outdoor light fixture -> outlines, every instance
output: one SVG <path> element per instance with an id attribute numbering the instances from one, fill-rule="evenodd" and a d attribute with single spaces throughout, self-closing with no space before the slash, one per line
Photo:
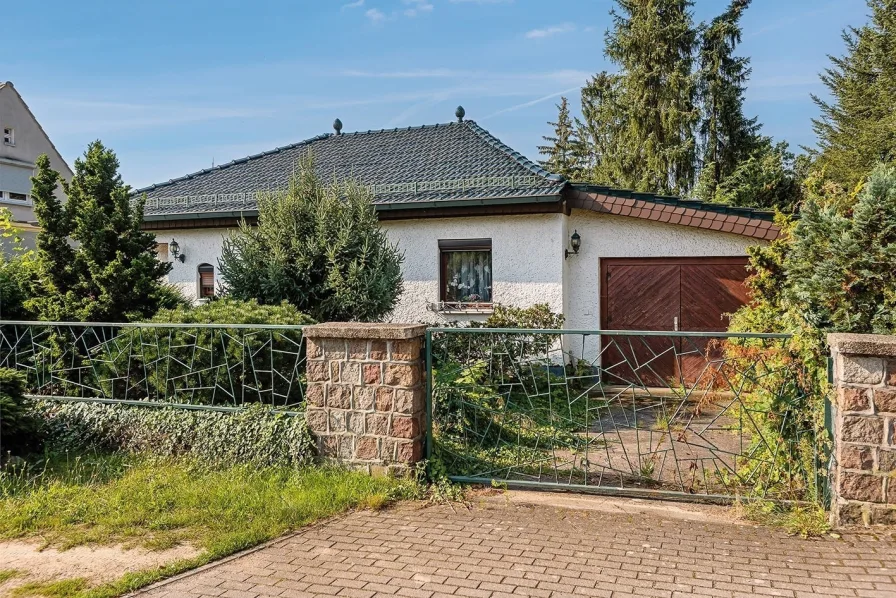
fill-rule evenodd
<path id="1" fill-rule="evenodd" d="M 178 260 L 184 263 L 186 258 L 184 254 L 180 253 L 180 249 L 179 245 L 176 240 L 172 239 L 168 246 L 170 254 L 172 255 L 175 260 Z"/>
<path id="2" fill-rule="evenodd" d="M 570 241 L 570 246 L 572 249 L 572 254 L 570 253 L 569 249 L 565 249 L 565 259 L 572 255 L 577 255 L 581 246 L 581 237 L 575 229 L 574 232 L 571 236 Z"/>

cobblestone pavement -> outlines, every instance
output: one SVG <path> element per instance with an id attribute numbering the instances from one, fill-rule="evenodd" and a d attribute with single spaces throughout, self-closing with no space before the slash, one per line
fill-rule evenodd
<path id="1" fill-rule="evenodd" d="M 528 506 L 489 499 L 471 508 L 407 504 L 379 512 L 360 512 L 310 528 L 257 550 L 197 571 L 144 591 L 140 597 L 219 597 L 230 598 L 336 596 L 369 598 L 383 596 L 496 598 L 526 596 L 543 597 L 576 596 L 620 597 L 631 596 L 675 597 L 696 596 L 863 596 L 896 597 L 896 531 L 843 533 L 841 538 L 805 540 L 766 528 L 709 519 L 699 520 L 665 517 L 657 513 L 568 510 L 549 506 Z"/>

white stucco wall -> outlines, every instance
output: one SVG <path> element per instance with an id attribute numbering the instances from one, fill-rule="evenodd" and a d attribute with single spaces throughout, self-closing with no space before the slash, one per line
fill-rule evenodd
<path id="1" fill-rule="evenodd" d="M 206 263 L 214 266 L 216 289 L 220 280 L 218 260 L 221 254 L 224 236 L 228 234 L 230 229 L 220 228 L 210 228 L 208 229 L 180 229 L 155 231 L 157 242 L 167 244 L 174 238 L 180 247 L 180 251 L 185 257 L 185 261 L 173 260 L 173 256 L 167 256 L 167 260 L 173 263 L 172 269 L 168 276 L 168 282 L 178 287 L 185 296 L 195 300 L 198 296 L 198 266 Z"/>
<path id="2" fill-rule="evenodd" d="M 69 167 L 59 154 L 14 88 L 8 84 L 0 88 L 0 134 L 3 127 L 12 127 L 15 132 L 15 145 L 5 145 L 0 137 L 0 160 L 6 159 L 15 164 L 25 163 L 33 165 L 40 154 L 47 154 L 50 159 L 51 167 L 59 173 L 66 180 L 70 180 L 73 174 Z M 14 221 L 31 222 L 35 220 L 31 201 L 25 202 L 9 201 L 0 199 L 0 207 L 8 208 L 12 212 Z M 60 200 L 66 201 L 61 185 L 57 189 L 57 196 Z"/>
<path id="3" fill-rule="evenodd" d="M 725 233 L 574 209 L 570 217 L 558 214 L 383 221 L 382 225 L 390 239 L 403 251 L 405 259 L 403 266 L 404 292 L 390 320 L 436 324 L 486 318 L 482 315 L 444 314 L 430 311 L 427 306 L 439 302 L 439 239 L 492 238 L 493 298 L 495 302 L 523 307 L 538 303 L 548 303 L 552 310 L 565 314 L 567 329 L 599 330 L 600 259 L 611 257 L 657 257 L 744 256 L 748 247 L 761 242 L 756 239 Z M 167 243 L 174 237 L 186 257 L 185 262 L 175 261 L 168 279 L 192 299 L 198 296 L 198 265 L 205 263 L 215 266 L 216 286 L 220 279 L 218 262 L 224 237 L 230 229 L 161 230 L 155 234 L 159 243 Z M 581 252 L 564 260 L 563 253 L 574 230 L 582 236 Z"/>
<path id="4" fill-rule="evenodd" d="M 437 218 L 421 220 L 384 221 L 382 225 L 391 240 L 404 252 L 405 260 L 403 265 L 404 293 L 391 317 L 392 321 L 438 323 L 485 318 L 481 316 L 436 313 L 427 309 L 427 305 L 439 302 L 439 239 L 492 238 L 493 302 L 525 307 L 538 303 L 548 303 L 553 311 L 563 311 L 563 258 L 562 253 L 564 214 L 546 214 L 541 215 L 452 218 Z"/>
<path id="5" fill-rule="evenodd" d="M 698 257 L 745 256 L 747 247 L 765 242 L 749 237 L 641 219 L 603 214 L 582 210 L 573 210 L 567 225 L 570 235 L 575 229 L 582 236 L 580 253 L 567 259 L 567 290 L 568 302 L 566 328 L 595 330 L 600 328 L 600 259 L 616 257 Z"/>

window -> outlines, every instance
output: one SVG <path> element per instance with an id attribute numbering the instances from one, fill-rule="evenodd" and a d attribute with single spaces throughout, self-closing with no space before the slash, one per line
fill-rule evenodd
<path id="1" fill-rule="evenodd" d="M 209 298 L 214 297 L 214 269 L 212 265 L 206 264 L 202 264 L 198 267 L 199 279 L 199 298 Z"/>
<path id="2" fill-rule="evenodd" d="M 470 239 L 466 240 L 439 240 L 441 268 L 440 283 L 440 300 L 446 309 L 460 309 L 482 307 L 489 307 L 492 302 L 492 246 L 491 239 Z"/>
<path id="3" fill-rule="evenodd" d="M 10 127 L 4 127 L 3 132 L 3 140 L 4 144 L 9 145 L 15 145 L 15 140 L 14 129 Z"/>
<path id="4" fill-rule="evenodd" d="M 22 201 L 28 201 L 28 196 L 23 193 L 9 192 L 7 194 L 9 200 Z"/>

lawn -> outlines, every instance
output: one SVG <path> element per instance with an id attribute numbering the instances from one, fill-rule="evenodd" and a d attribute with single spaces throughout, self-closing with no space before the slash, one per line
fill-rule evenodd
<path id="1" fill-rule="evenodd" d="M 380 508 L 395 499 L 411 495 L 415 490 L 414 483 L 332 468 L 253 468 L 242 466 L 210 470 L 185 460 L 99 456 L 55 461 L 12 474 L 0 474 L 0 539 L 40 538 L 49 546 L 65 548 L 88 544 L 120 545 L 159 550 L 186 543 L 199 550 L 198 556 L 139 573 L 129 573 L 114 582 L 92 587 L 79 580 L 70 580 L 67 592 L 60 594 L 58 584 L 31 583 L 17 589 L 17 595 L 71 596 L 93 598 L 116 596 L 160 579 L 258 544 L 315 521 L 356 508 Z"/>

